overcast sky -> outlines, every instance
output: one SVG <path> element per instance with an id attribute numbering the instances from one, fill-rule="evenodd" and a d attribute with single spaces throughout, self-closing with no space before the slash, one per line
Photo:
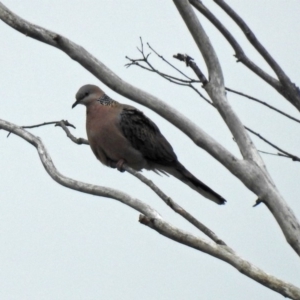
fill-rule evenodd
<path id="1" fill-rule="evenodd" d="M 0 131 L 0 233 L 0 299 L 146 299 L 226 299 L 235 300 L 262 299 L 266 300 L 283 299 L 280 295 L 247 278 L 229 265 L 207 255 L 167 239 L 139 223 L 137 212 L 114 200 L 87 195 L 67 189 L 57 184 L 48 176 L 40 162 L 34 147 L 15 136 Z M 82 106 L 71 109 L 77 89 L 87 83 L 99 85 L 107 94 L 119 101 L 133 105 L 144 111 L 160 128 L 172 145 L 181 162 L 195 175 L 227 199 L 228 203 L 221 207 L 205 199 L 172 177 L 161 177 L 151 172 L 143 172 L 176 201 L 214 231 L 240 255 L 265 271 L 300 286 L 299 258 L 287 243 L 272 215 L 264 205 L 252 208 L 257 197 L 221 165 L 200 148 L 194 146 L 191 140 L 152 111 L 116 94 L 61 51 L 25 36 L 0 22 L 0 38 L 2 42 L 0 61 L 0 117 L 21 126 L 66 119 L 77 127 L 72 134 L 85 138 L 85 112 Z M 126 81 L 158 97 L 183 113 L 239 158 L 240 153 L 221 117 L 191 90 L 170 84 L 157 76 L 134 67 L 127 69 L 125 55 L 138 59 L 139 36 L 189 75 L 194 74 L 182 64 L 172 59 L 174 53 L 188 53 L 206 71 L 201 56 L 172 1 L 123 1 L 11 0 L 2 2 L 24 19 L 61 34 L 84 47 Z M 97 161 L 88 146 L 79 146 L 72 143 L 60 128 L 49 126 L 30 130 L 42 139 L 59 171 L 65 175 L 81 181 L 119 189 L 148 203 L 159 211 L 166 220 L 188 231 L 201 236 L 199 232 L 169 210 L 153 192 L 132 176 L 105 167 Z M 269 0 L 265 1 L 233 1 L 228 1 L 247 22 L 295 84 L 300 85 L 299 63 L 300 1 Z M 227 86 L 255 96 L 297 117 L 299 113 L 288 102 L 242 65 L 235 62 L 234 52 L 219 33 L 201 17 L 221 62 Z M 229 100 L 242 122 L 292 153 L 300 155 L 299 125 L 252 102 L 229 94 Z M 300 164 L 286 159 L 264 155 L 263 159 L 278 188 L 296 215 L 300 217 Z M 206 4 L 219 16 L 241 43 L 247 54 L 269 72 L 269 68 L 248 44 L 236 26 L 211 1 L 205 0 Z M 258 149 L 274 152 L 270 147 L 253 137 Z M 152 54 L 153 63 L 162 70 L 170 71 Z"/>

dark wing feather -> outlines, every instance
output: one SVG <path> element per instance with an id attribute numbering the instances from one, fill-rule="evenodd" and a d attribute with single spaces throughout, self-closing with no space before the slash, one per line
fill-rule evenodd
<path id="1" fill-rule="evenodd" d="M 177 157 L 168 141 L 165 138 L 160 132 L 159 128 L 148 118 L 140 111 L 133 107 L 127 106 L 122 109 L 121 116 L 120 125 L 123 133 L 125 137 L 129 140 L 132 146 L 136 149 L 140 151 L 147 160 L 163 165 L 170 165 L 176 161 L 177 161 Z"/>

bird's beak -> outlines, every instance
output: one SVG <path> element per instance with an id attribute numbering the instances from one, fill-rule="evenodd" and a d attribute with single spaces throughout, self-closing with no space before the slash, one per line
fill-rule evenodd
<path id="1" fill-rule="evenodd" d="M 72 110 L 79 102 L 80 101 L 75 101 L 73 105 L 72 106 Z"/>

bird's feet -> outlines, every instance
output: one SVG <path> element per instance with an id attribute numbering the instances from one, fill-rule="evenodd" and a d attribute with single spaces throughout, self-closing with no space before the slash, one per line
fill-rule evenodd
<path id="1" fill-rule="evenodd" d="M 124 163 L 125 165 L 125 160 L 121 159 L 116 163 L 116 167 L 120 172 L 124 172 L 125 170 L 123 167 Z"/>

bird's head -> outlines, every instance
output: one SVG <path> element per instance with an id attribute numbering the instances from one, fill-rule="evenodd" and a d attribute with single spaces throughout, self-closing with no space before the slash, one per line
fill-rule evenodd
<path id="1" fill-rule="evenodd" d="M 81 87 L 76 94 L 76 100 L 72 107 L 73 109 L 76 105 L 81 104 L 87 106 L 93 102 L 100 98 L 104 95 L 104 92 L 98 87 L 94 85 L 85 85 Z"/>

